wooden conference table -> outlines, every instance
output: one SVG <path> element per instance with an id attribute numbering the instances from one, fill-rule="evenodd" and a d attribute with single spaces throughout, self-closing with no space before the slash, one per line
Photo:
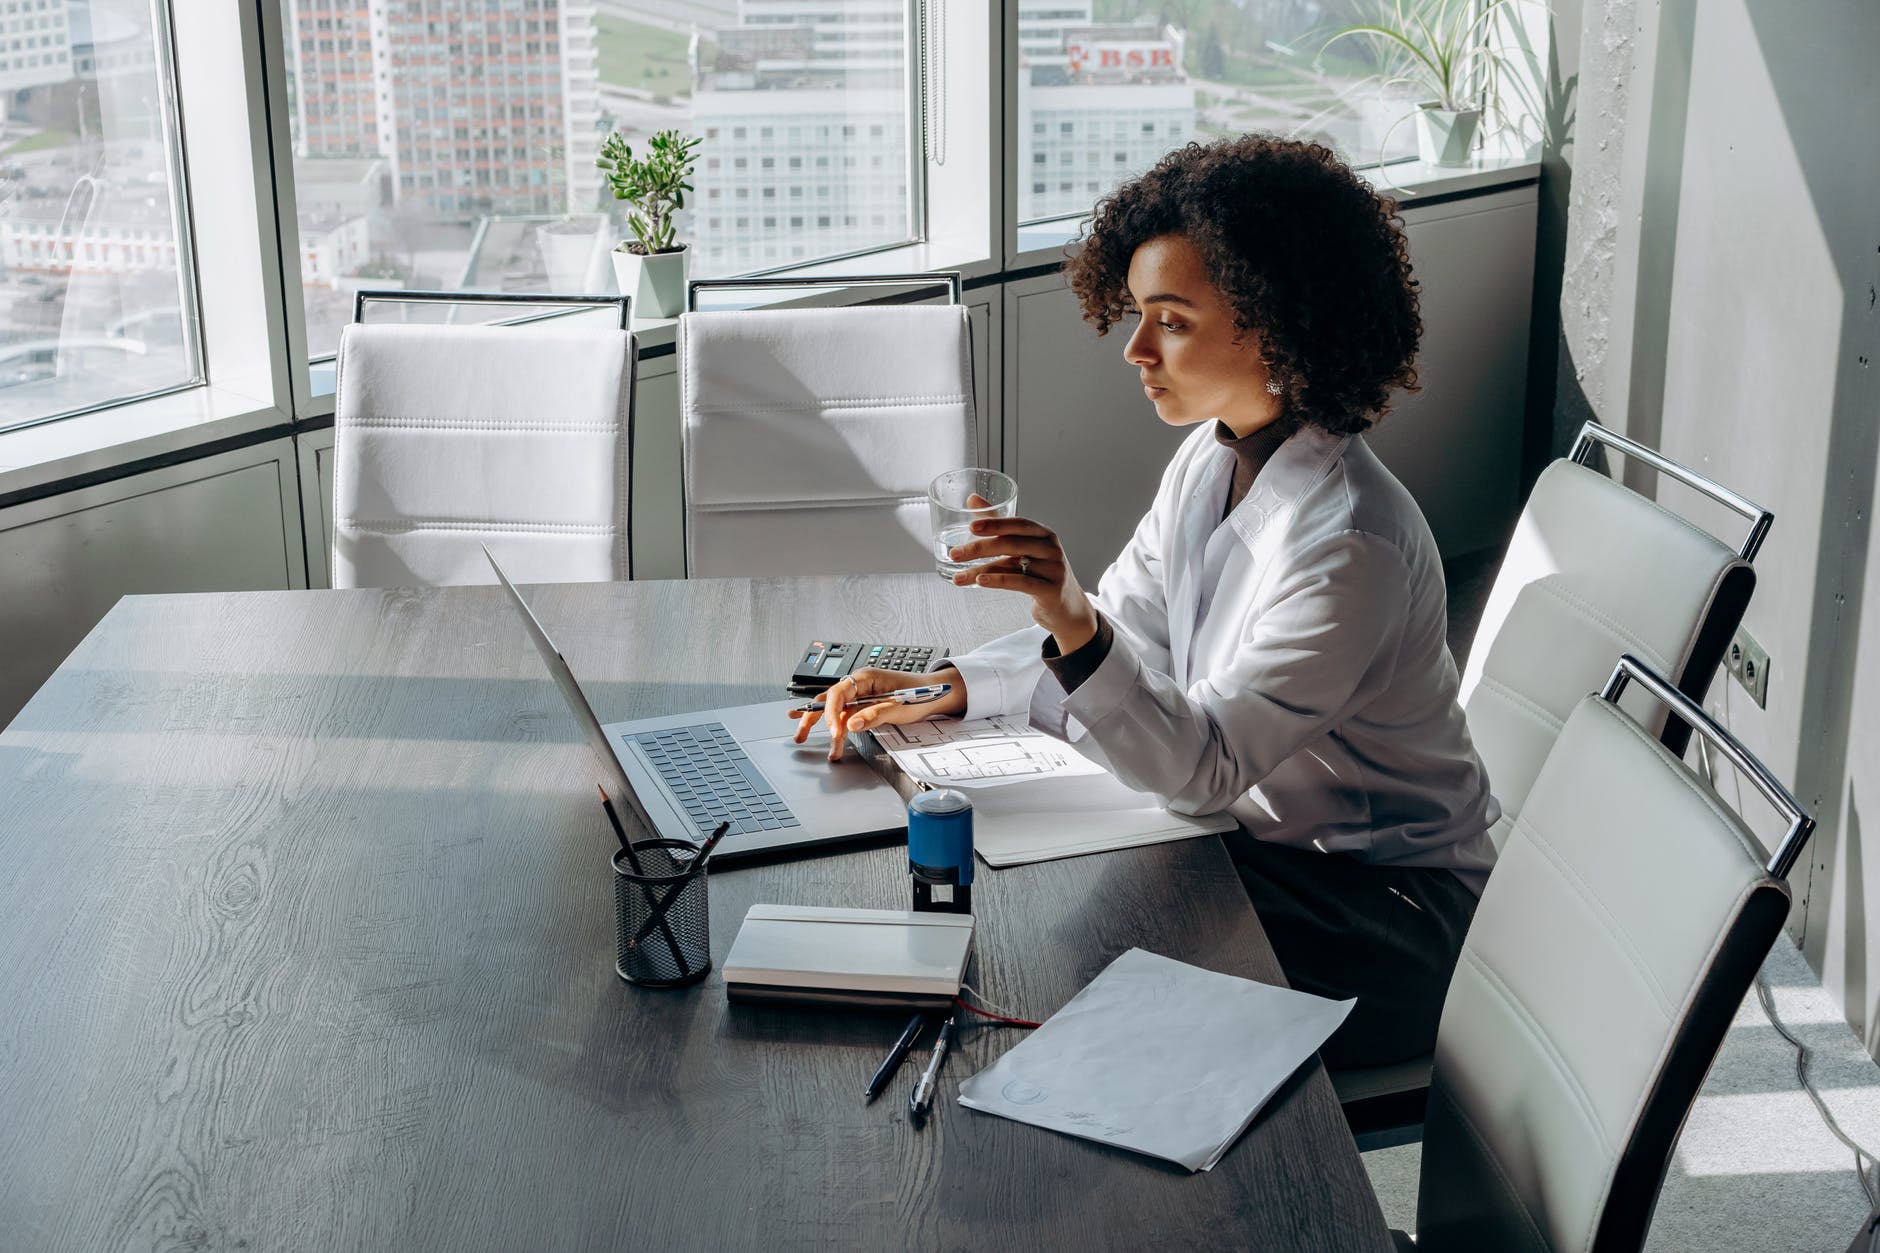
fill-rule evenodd
<path id="1" fill-rule="evenodd" d="M 1213 1172 L 1201 1174 L 958 1107 L 957 1084 L 1017 1040 L 1007 1027 L 964 1030 L 927 1127 L 908 1126 L 904 1081 L 866 1108 L 860 1090 L 902 1024 L 899 1016 L 727 1007 L 718 974 L 683 992 L 631 989 L 612 971 L 611 841 L 574 726 L 496 588 L 135 597 L 119 602 L 0 738 L 0 1245 L 31 1249 L 1188 1248 L 1388 1250 L 1385 1226 L 1319 1063 L 1297 1073 Z M 970 644 L 1027 621 L 1020 598 L 955 588 L 929 576 L 543 586 L 531 598 L 606 720 L 769 699 L 810 637 Z M 1132 945 L 1256 980 L 1281 976 L 1220 842 L 1210 838 L 980 874 L 974 984 L 995 1000 L 1042 1018 Z M 712 873 L 713 956 L 721 963 L 748 905 L 761 901 L 902 907 L 908 896 L 904 848 L 878 844 Z"/>

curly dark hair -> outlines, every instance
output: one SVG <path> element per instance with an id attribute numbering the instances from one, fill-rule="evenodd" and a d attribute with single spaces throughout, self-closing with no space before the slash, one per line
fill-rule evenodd
<path id="1" fill-rule="evenodd" d="M 1206 144 L 1191 143 L 1168 154 L 1152 169 L 1103 198 L 1070 255 L 1065 270 L 1086 319 L 1103 335 L 1132 310 L 1126 279 L 1131 259 L 1140 244 L 1162 235 L 1181 234 L 1197 249 L 1215 285 L 1235 311 L 1238 329 L 1259 335 L 1269 373 L 1284 389 L 1286 421 L 1314 424 L 1340 436 L 1365 430 L 1387 410 L 1392 389 L 1417 390 L 1415 357 L 1422 329 L 1417 290 L 1395 201 L 1378 195 L 1330 150 L 1318 144 L 1253 134 Z"/>

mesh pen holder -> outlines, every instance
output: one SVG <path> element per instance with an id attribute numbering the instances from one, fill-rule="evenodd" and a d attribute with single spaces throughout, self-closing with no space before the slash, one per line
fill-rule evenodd
<path id="1" fill-rule="evenodd" d="M 711 970 L 708 875 L 694 870 L 697 848 L 683 841 L 658 839 L 638 842 L 633 849 L 639 868 L 636 872 L 623 849 L 613 856 L 616 927 L 616 973 L 624 980 L 643 987 L 682 987 L 699 981 Z"/>

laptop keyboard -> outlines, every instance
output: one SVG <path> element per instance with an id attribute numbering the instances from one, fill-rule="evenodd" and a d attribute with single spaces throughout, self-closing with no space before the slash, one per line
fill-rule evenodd
<path id="1" fill-rule="evenodd" d="M 731 835 L 797 827 L 800 823 L 723 725 L 713 722 L 625 736 L 642 750 L 679 801 L 700 839 L 710 835 L 722 821 L 731 820 Z"/>

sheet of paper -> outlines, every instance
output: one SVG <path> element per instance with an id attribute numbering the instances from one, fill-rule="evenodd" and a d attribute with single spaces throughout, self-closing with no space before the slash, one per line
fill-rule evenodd
<path id="1" fill-rule="evenodd" d="M 936 786 L 980 788 L 1031 781 L 1101 775 L 1106 771 L 1062 742 L 1031 729 L 1023 718 L 1002 716 L 970 721 L 943 719 L 874 728 L 873 734 L 901 769 L 913 778 Z"/>
<path id="2" fill-rule="evenodd" d="M 970 1108 L 1169 1160 L 1193 1170 L 1211 1169 L 1251 1123 L 1272 1094 L 1342 1023 L 1355 1001 L 1335 1001 L 1202 969 L 1136 948 L 1123 953 L 1058 1012 L 993 1064 L 962 1083 L 959 1102 Z"/>

